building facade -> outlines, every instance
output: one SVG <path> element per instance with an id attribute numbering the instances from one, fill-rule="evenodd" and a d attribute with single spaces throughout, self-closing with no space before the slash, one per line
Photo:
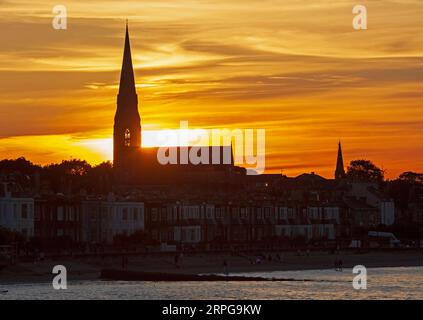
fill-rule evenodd
<path id="1" fill-rule="evenodd" d="M 124 235 L 129 236 L 138 231 L 144 231 L 144 203 L 140 202 L 96 199 L 89 199 L 81 202 L 82 224 L 82 241 L 89 243 L 105 243 L 109 244 L 113 243 L 115 235 Z"/>
<path id="2" fill-rule="evenodd" d="M 38 238 L 47 239 L 65 238 L 72 241 L 77 242 L 82 241 L 81 218 L 80 203 L 78 198 L 70 197 L 66 197 L 62 195 L 54 195 L 50 196 L 40 197 L 35 199 L 34 224 L 35 231 L 34 236 Z"/>
<path id="3" fill-rule="evenodd" d="M 11 193 L 6 191 L 3 197 L 0 197 L 0 226 L 12 231 L 20 233 L 27 240 L 31 238 L 34 234 L 34 200 L 31 198 L 17 197 L 13 197 Z"/>

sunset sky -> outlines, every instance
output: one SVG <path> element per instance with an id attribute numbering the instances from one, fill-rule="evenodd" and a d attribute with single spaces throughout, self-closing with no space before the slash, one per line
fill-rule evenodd
<path id="1" fill-rule="evenodd" d="M 332 177 L 335 167 L 338 139 L 342 140 L 345 162 L 362 158 L 369 159 L 387 171 L 387 176 L 393 178 L 404 171 L 423 171 L 423 0 L 370 0 L 361 2 L 345 0 L 188 0 L 90 1 L 0 0 L 0 159 L 23 156 L 36 163 L 45 164 L 71 158 L 83 158 L 94 164 L 112 158 L 112 130 L 124 43 L 125 19 L 129 19 L 132 50 L 143 130 L 177 129 L 181 120 L 189 121 L 190 128 L 266 128 L 266 165 L 268 172 L 282 172 L 290 176 L 313 171 L 326 177 Z M 357 4 L 366 5 L 368 10 L 368 30 L 357 31 L 352 28 L 352 7 Z M 68 12 L 68 30 L 52 29 L 52 8 L 58 4 L 66 5 Z"/>

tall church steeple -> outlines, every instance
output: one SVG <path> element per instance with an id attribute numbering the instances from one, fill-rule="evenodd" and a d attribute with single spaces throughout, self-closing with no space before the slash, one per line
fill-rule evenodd
<path id="1" fill-rule="evenodd" d="M 336 168 L 335 173 L 335 179 L 341 179 L 345 177 L 345 173 L 343 159 L 341 144 L 340 140 L 339 142 L 338 147 L 338 152 Z"/>
<path id="2" fill-rule="evenodd" d="M 141 129 L 140 116 L 138 110 L 138 97 L 136 92 L 135 79 L 132 61 L 128 24 L 126 24 L 124 51 L 117 101 L 117 108 L 114 120 L 114 167 L 119 171 L 126 171 L 131 165 L 131 158 L 134 151 L 141 148 Z"/>
<path id="3" fill-rule="evenodd" d="M 130 42 L 129 35 L 128 24 L 127 22 L 126 27 L 125 41 L 123 59 L 121 73 L 119 91 L 119 95 L 136 95 L 135 84 L 134 74 L 132 62 Z"/>

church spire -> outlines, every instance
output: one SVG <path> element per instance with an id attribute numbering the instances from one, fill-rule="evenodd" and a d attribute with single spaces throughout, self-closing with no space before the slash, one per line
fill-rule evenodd
<path id="1" fill-rule="evenodd" d="M 136 93 L 134 72 L 132 62 L 128 26 L 126 22 L 126 30 L 124 50 L 119 90 L 117 98 L 117 107 L 114 119 L 114 130 L 113 137 L 114 153 L 113 164 L 120 177 L 129 177 L 131 174 L 131 158 L 134 151 L 141 148 L 141 123 L 138 107 L 138 98 Z"/>
<path id="2" fill-rule="evenodd" d="M 130 43 L 128 26 L 128 22 L 126 19 L 126 29 L 125 42 L 121 74 L 119 90 L 119 95 L 131 95 L 136 94 L 134 74 L 132 62 Z"/>
<path id="3" fill-rule="evenodd" d="M 341 144 L 341 141 L 339 141 L 338 148 L 338 152 L 336 168 L 335 173 L 335 179 L 341 179 L 345 177 L 345 173 L 343 159 Z"/>

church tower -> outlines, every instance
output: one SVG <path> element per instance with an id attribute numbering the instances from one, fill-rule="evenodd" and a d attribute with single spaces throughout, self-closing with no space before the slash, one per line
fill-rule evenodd
<path id="1" fill-rule="evenodd" d="M 345 177 L 345 173 L 343 159 L 341 144 L 340 140 L 339 142 L 338 147 L 338 152 L 336 168 L 335 173 L 335 179 L 341 179 Z"/>
<path id="2" fill-rule="evenodd" d="M 119 178 L 125 178 L 125 176 L 130 176 L 135 156 L 141 148 L 141 131 L 140 116 L 138 110 L 138 99 L 136 91 L 134 72 L 132 63 L 130 43 L 129 37 L 128 24 L 126 24 L 126 30 L 124 50 L 119 89 L 117 100 L 117 108 L 114 120 L 114 134 L 113 138 L 114 148 L 113 164 L 116 172 Z"/>

